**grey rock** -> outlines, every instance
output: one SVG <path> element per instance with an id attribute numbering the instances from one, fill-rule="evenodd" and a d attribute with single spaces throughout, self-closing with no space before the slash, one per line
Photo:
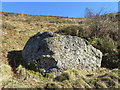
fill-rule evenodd
<path id="1" fill-rule="evenodd" d="M 27 64 L 33 64 L 37 66 L 35 67 L 39 67 L 43 69 L 47 72 L 49 72 L 57 74 L 66 70 L 69 68 L 73 68 L 80 69 L 84 70 L 89 71 L 95 70 L 96 68 L 101 66 L 102 55 L 101 51 L 95 48 L 91 45 L 90 45 L 88 41 L 82 38 L 76 36 L 64 35 L 59 35 L 55 33 L 49 32 L 46 32 L 42 33 L 38 33 L 29 39 L 24 48 L 22 52 L 22 55 Z"/>

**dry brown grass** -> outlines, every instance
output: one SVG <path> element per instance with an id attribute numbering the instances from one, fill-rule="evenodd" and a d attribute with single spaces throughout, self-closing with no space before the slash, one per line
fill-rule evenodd
<path id="1" fill-rule="evenodd" d="M 24 69 L 27 73 L 27 77 L 25 72 L 24 76 L 23 74 L 24 79 L 22 79 L 15 77 L 10 78 L 8 81 L 4 82 L 3 81 L 3 86 L 7 88 L 32 88 L 50 88 L 48 87 L 55 88 L 57 87 L 62 88 L 76 88 L 74 87 L 83 88 L 99 88 L 118 87 L 119 83 L 117 83 L 117 80 L 120 79 L 119 75 L 117 75 L 118 69 L 111 70 L 103 68 L 102 68 L 96 72 L 94 72 L 88 73 L 76 70 L 70 69 L 62 74 L 60 76 L 53 79 L 54 78 L 52 76 L 42 73 L 45 75 L 41 76 L 36 70 L 36 72 L 32 70 L 26 69 L 23 64 L 21 56 L 21 51 L 19 50 L 22 50 L 25 44 L 29 38 L 38 32 L 42 32 L 47 31 L 57 32 L 57 31 L 65 28 L 68 29 L 65 27 L 76 26 L 82 26 L 83 29 L 81 30 L 88 30 L 90 26 L 85 24 L 87 20 L 88 19 L 74 18 L 63 17 L 43 16 L 37 16 L 20 14 L 12 13 L 2 13 L 3 29 L 2 27 L 3 32 L 2 39 L 2 64 L 3 62 L 10 65 L 11 65 L 12 68 L 15 74 L 21 75 L 20 71 L 21 72 L 24 73 Z M 95 46 L 98 39 L 102 40 L 99 38 L 97 38 L 97 40 L 94 38 L 93 37 L 93 41 L 90 41 L 94 43 Z M 84 37 L 87 35 L 82 34 L 78 36 L 84 35 Z M 104 81 L 105 79 L 109 82 L 106 82 Z M 113 28 L 116 22 L 115 22 L 112 28 Z M 52 77 L 52 78 L 48 78 L 48 77 Z M 109 84 L 110 81 L 111 82 L 110 85 Z M 113 32 L 112 35 L 114 32 L 113 30 Z M 36 79 L 33 78 L 35 77 Z M 58 78 L 59 80 L 56 79 Z"/>

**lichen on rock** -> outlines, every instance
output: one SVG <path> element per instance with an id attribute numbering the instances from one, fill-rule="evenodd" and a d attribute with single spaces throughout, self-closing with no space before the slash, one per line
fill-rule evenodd
<path id="1" fill-rule="evenodd" d="M 75 36 L 65 35 L 61 35 L 54 33 L 50 32 L 46 32 L 40 33 L 40 32 L 38 33 L 29 39 L 24 48 L 22 52 L 22 55 L 27 64 L 33 64 L 37 67 L 39 67 L 45 70 L 45 72 L 50 72 L 56 74 L 57 74 L 66 70 L 70 68 L 82 69 L 87 71 L 91 71 L 96 69 L 96 68 L 101 66 L 102 54 L 103 53 L 99 50 L 95 48 L 91 45 L 90 45 L 88 41 L 82 38 Z"/>

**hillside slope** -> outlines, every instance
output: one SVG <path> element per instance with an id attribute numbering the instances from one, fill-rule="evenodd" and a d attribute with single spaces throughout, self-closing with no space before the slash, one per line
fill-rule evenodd
<path id="1" fill-rule="evenodd" d="M 105 15 L 109 17 L 106 23 L 106 19 L 100 20 L 105 22 L 101 22 L 104 24 L 108 26 L 106 27 L 102 27 L 102 31 L 99 32 L 99 36 L 97 33 L 98 38 L 92 33 L 93 28 L 91 24 L 91 20 L 88 19 L 90 18 L 76 18 L 62 17 L 48 16 L 28 15 L 23 14 L 9 13 L 1 12 L 2 16 L 2 47 L 2 57 L 1 66 L 2 70 L 0 76 L 4 78 L 0 79 L 2 83 L 1 87 L 4 88 L 22 88 L 20 87 L 27 88 L 76 88 L 74 87 L 81 88 L 107 88 L 109 87 L 118 88 L 120 85 L 118 81 L 120 78 L 118 74 L 118 70 L 117 66 L 119 61 L 118 55 L 119 55 L 118 47 L 120 46 L 119 39 L 118 40 L 119 35 L 118 30 L 119 30 L 118 25 L 119 20 L 118 19 L 117 14 L 107 15 Z M 29 38 L 38 32 L 44 32 L 46 31 L 55 32 L 61 34 L 65 34 L 76 35 L 84 38 L 88 40 L 92 45 L 101 50 L 104 54 L 104 58 L 103 66 L 106 68 L 99 68 L 97 72 L 93 72 L 89 73 L 88 72 L 80 71 L 72 69 L 68 70 L 60 75 L 61 76 L 55 76 L 51 74 L 45 73 L 40 69 L 35 69 L 29 66 L 26 68 L 20 65 L 25 63 L 23 61 L 22 63 L 21 51 L 25 45 L 25 44 Z M 9 78 L 4 81 L 8 74 Z M 102 24 L 98 22 L 98 24 L 102 26 Z M 101 35 L 105 34 L 107 33 L 107 35 L 101 36 Z M 113 68 L 111 70 L 107 69 L 109 68 Z M 111 22 L 109 24 L 108 21 L 109 21 Z M 104 14 L 104 18 L 106 18 L 105 16 Z M 100 46 L 98 45 L 100 42 Z M 79 33 L 76 32 L 79 31 Z M 107 63 L 108 65 L 105 64 Z"/>
<path id="2" fill-rule="evenodd" d="M 82 19 L 67 18 L 63 17 L 58 17 L 42 16 L 36 16 L 20 14 L 8 13 L 2 13 L 2 20 L 3 26 L 2 24 L 3 36 L 3 41 L 2 43 L 4 48 L 3 49 L 3 53 L 5 53 L 12 50 L 19 50 L 23 49 L 24 46 L 29 37 L 37 33 L 38 32 L 50 31 L 54 32 L 64 27 L 70 26 L 73 25 L 78 25 L 78 24 Z"/>

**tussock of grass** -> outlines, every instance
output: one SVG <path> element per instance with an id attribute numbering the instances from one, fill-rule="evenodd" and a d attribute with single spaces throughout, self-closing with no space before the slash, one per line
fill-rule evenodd
<path id="1" fill-rule="evenodd" d="M 48 77 L 50 78 L 43 76 L 44 75 L 39 72 L 36 72 L 32 70 L 28 70 L 23 67 L 20 65 L 17 69 L 17 76 L 12 79 L 10 79 L 4 82 L 3 85 L 6 87 L 10 87 L 8 86 L 12 84 L 14 88 L 15 87 L 20 88 L 23 83 L 25 85 L 21 87 L 25 87 L 29 88 L 27 87 L 42 88 L 47 88 L 45 89 L 50 88 L 118 88 L 118 87 L 120 84 L 118 83 L 118 79 L 120 79 L 119 75 L 118 74 L 118 69 L 109 70 L 104 68 L 96 71 L 94 72 L 87 72 L 79 70 L 73 69 L 69 69 L 66 71 L 62 73 L 58 76 L 57 75 L 54 79 L 54 77 Z"/>
<path id="2" fill-rule="evenodd" d="M 120 46 L 119 44 L 120 44 L 117 39 L 118 36 L 116 26 L 115 26 L 117 22 L 118 21 L 114 20 L 111 25 L 107 25 L 107 27 L 95 35 L 97 33 L 93 31 L 96 29 L 90 25 L 88 19 L 61 17 L 45 16 L 29 15 L 10 13 L 6 13 L 2 12 L 2 18 L 3 24 L 2 29 L 3 33 L 2 38 L 2 58 L 5 59 L 1 62 L 8 62 L 13 68 L 14 73 L 15 75 L 10 78 L 9 78 L 4 81 L 2 81 L 2 86 L 5 88 L 46 88 L 44 89 L 51 88 L 118 88 L 119 85 L 120 87 L 120 83 L 118 81 L 120 78 L 118 74 L 119 70 L 117 69 L 113 69 L 118 67 L 113 67 L 118 65 L 119 60 L 117 55 L 119 55 L 119 51 L 117 51 L 117 47 Z M 111 68 L 112 66 L 112 70 L 104 68 L 101 68 L 94 72 L 89 73 L 79 70 L 74 69 L 70 69 L 62 73 L 58 76 L 54 76 L 54 75 L 48 73 L 44 73 L 42 69 L 38 68 L 34 68 L 34 66 L 26 66 L 23 63 L 21 56 L 21 51 L 17 50 L 22 50 L 25 44 L 30 37 L 38 32 L 43 32 L 45 31 L 49 31 L 56 32 L 60 34 L 67 34 L 75 36 L 79 36 L 84 38 L 88 40 L 93 45 L 97 48 L 99 48 L 102 52 L 106 52 L 104 54 L 104 59 L 103 66 Z M 11 66 L 8 67 L 3 67 L 2 71 L 3 70 L 5 74 L 4 76 L 11 74 L 11 70 L 9 67 Z M 110 32 L 108 37 L 104 34 L 108 34 L 106 33 Z M 102 24 L 101 22 L 100 25 Z M 12 74 L 13 76 L 13 71 Z M 0 75 L 1 77 L 1 72 Z"/>

